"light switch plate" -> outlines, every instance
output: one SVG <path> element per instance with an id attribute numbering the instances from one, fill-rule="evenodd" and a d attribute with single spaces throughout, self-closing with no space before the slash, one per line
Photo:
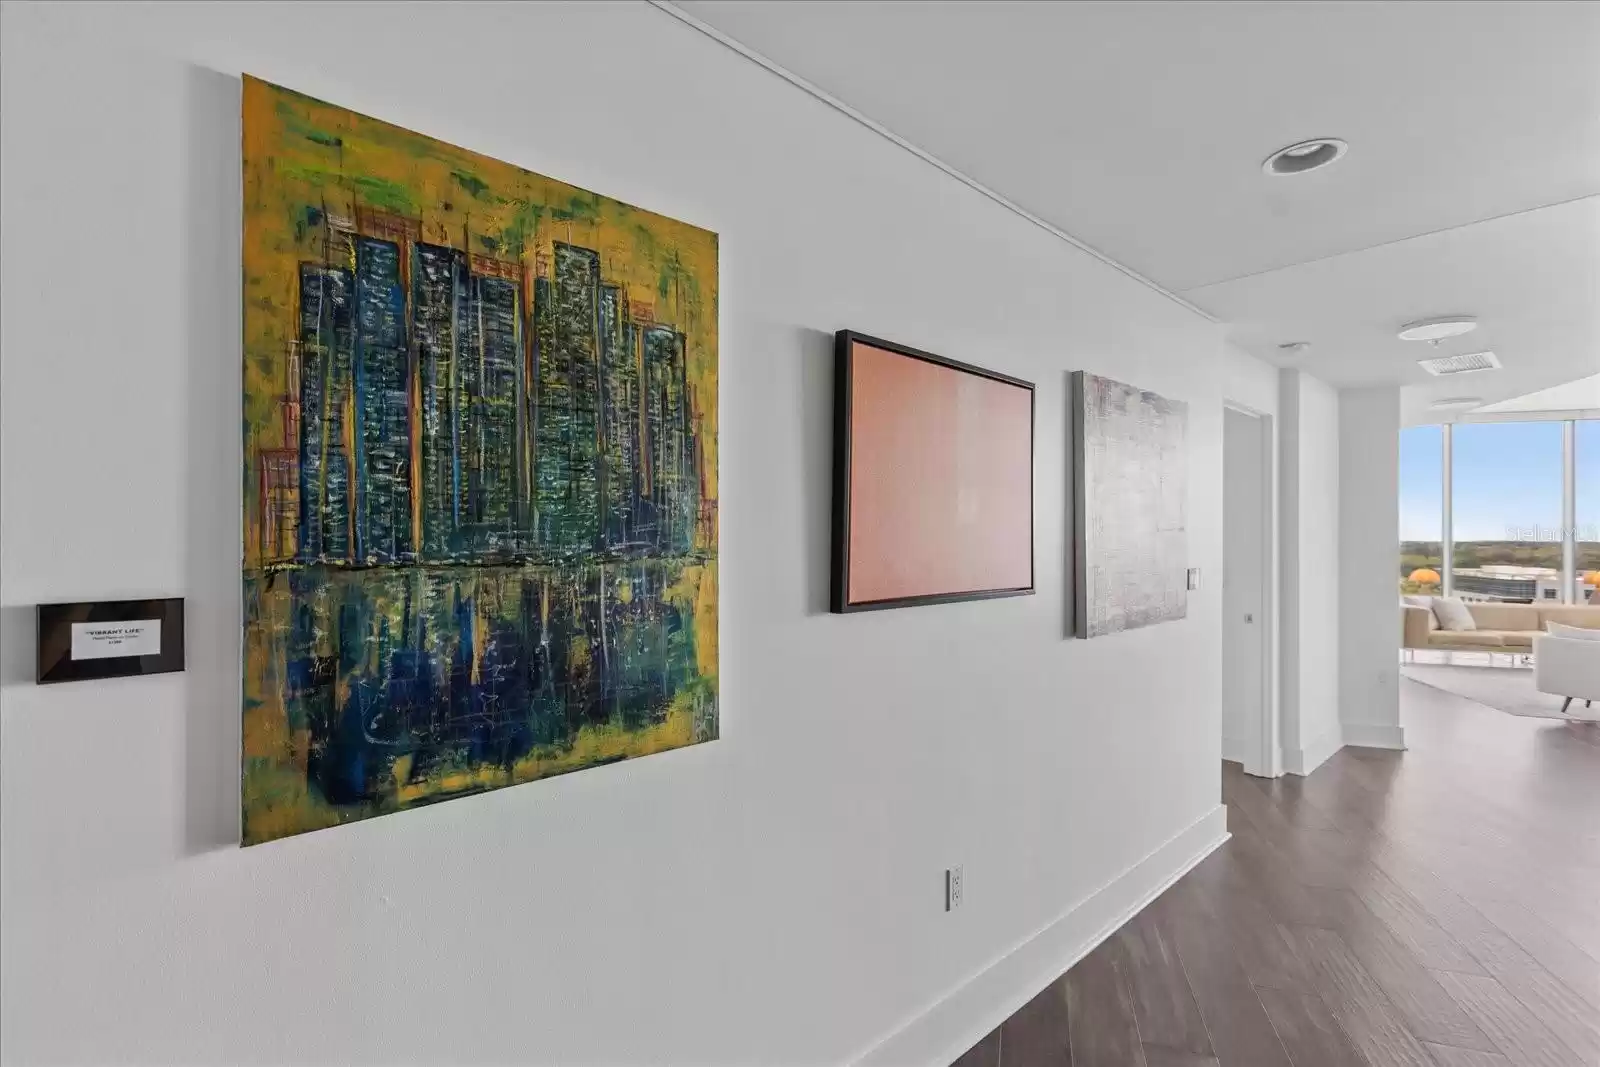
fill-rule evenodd
<path id="1" fill-rule="evenodd" d="M 1199 568 L 1189 568 L 1187 571 L 1187 588 L 1192 591 L 1200 589 L 1200 583 L 1201 573 Z"/>

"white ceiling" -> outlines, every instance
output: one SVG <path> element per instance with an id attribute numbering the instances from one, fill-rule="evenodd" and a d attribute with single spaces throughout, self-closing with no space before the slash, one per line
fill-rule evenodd
<path id="1" fill-rule="evenodd" d="M 1417 405 L 1439 397 L 1471 395 L 1493 400 L 1526 393 L 1596 371 L 1600 357 L 1600 196 L 1387 244 L 1190 291 L 1187 297 L 1229 323 L 1229 336 L 1245 350 L 1278 363 L 1301 362 L 1337 386 L 1399 382 L 1419 387 L 1412 391 Z M 1457 313 L 1476 315 L 1479 329 L 1435 345 L 1398 340 L 1395 328 L 1418 317 Z M 1434 378 L 1415 365 L 1418 358 L 1493 350 L 1503 362 L 1502 370 Z M 1299 360 L 1278 359 L 1276 344 L 1297 338 L 1312 341 L 1314 348 Z"/>
<path id="2" fill-rule="evenodd" d="M 1471 390 L 1493 401 L 1592 373 L 1600 363 L 1600 227 L 1594 202 L 1570 203 L 1600 193 L 1600 3 L 1449 3 L 834 3 L 806 2 L 682 2 L 677 6 L 1024 208 L 1228 322 L 1242 347 L 1275 360 L 1277 343 L 1301 339 L 1314 346 L 1296 362 L 1334 384 L 1419 383 L 1417 401 Z M 1423 353 L 1392 339 L 1400 323 L 1435 314 L 1476 314 L 1485 327 L 1444 352 L 1494 346 L 1507 369 L 1453 381 L 1428 379 L 1413 364 Z M 1325 170 L 1290 178 L 1263 175 L 1263 157 L 1286 144 L 1316 136 L 1340 136 L 1352 145 L 1346 157 Z"/>
<path id="3" fill-rule="evenodd" d="M 1600 373 L 1588 377 L 1476 409 L 1474 415 L 1488 414 L 1497 416 L 1531 412 L 1558 412 L 1584 413 L 1583 417 L 1594 418 L 1600 411 Z"/>

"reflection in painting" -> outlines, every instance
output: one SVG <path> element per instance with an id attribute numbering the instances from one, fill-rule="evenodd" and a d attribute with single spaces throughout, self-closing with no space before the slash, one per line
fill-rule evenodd
<path id="1" fill-rule="evenodd" d="M 707 740 L 717 737 L 716 235 L 249 78 L 244 87 L 245 543 L 244 841 L 248 844 Z"/>

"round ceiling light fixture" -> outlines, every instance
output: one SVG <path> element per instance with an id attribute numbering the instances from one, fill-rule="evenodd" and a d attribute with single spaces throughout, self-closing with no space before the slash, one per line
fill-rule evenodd
<path id="1" fill-rule="evenodd" d="M 1301 174 L 1333 163 L 1346 153 L 1348 146 L 1346 142 L 1337 138 L 1317 138 L 1290 145 L 1271 154 L 1263 163 L 1263 172 L 1273 176 L 1285 176 Z"/>
<path id="2" fill-rule="evenodd" d="M 1422 320 L 1403 325 L 1397 333 L 1398 339 L 1410 341 L 1425 341 L 1436 344 L 1447 338 L 1463 335 L 1476 329 L 1478 324 L 1476 319 L 1470 316 L 1449 316 Z"/>

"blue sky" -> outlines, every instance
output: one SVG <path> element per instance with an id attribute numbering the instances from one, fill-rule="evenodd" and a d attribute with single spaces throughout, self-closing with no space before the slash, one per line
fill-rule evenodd
<path id="1" fill-rule="evenodd" d="M 1456 424 L 1454 432 L 1454 535 L 1457 540 L 1507 539 L 1520 531 L 1523 539 L 1530 538 L 1529 527 L 1544 527 L 1546 537 L 1558 540 L 1561 515 L 1561 424 L 1557 422 Z M 1402 430 L 1400 445 L 1400 536 L 1402 540 L 1437 540 L 1440 535 L 1441 458 L 1441 427 L 1421 426 Z M 1600 420 L 1585 420 L 1577 425 L 1577 519 L 1581 539 L 1600 539 Z"/>

